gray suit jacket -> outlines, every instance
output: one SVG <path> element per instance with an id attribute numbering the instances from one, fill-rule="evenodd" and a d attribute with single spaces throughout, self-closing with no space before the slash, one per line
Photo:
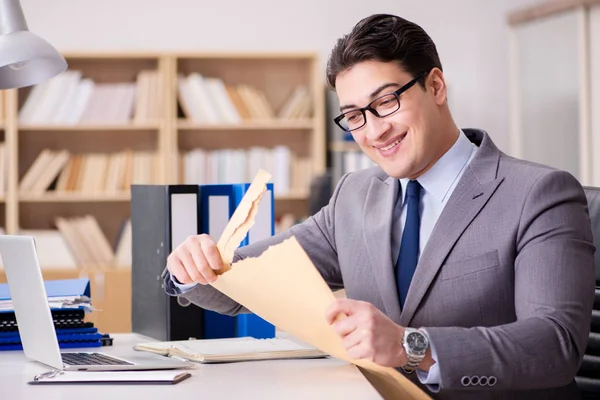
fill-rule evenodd
<path id="1" fill-rule="evenodd" d="M 391 217 L 400 184 L 377 167 L 345 175 L 338 184 L 328 206 L 301 224 L 262 243 L 238 249 L 236 259 L 258 255 L 270 246 L 294 234 L 331 288 L 345 288 L 348 297 L 372 303 L 401 326 L 426 327 L 438 357 L 442 381 L 441 391 L 431 397 L 442 399 L 574 399 L 579 397 L 573 378 L 583 357 L 589 332 L 595 282 L 593 242 L 585 195 L 579 182 L 568 173 L 512 158 L 501 152 L 484 131 L 465 129 L 465 133 L 479 148 L 443 211 L 420 258 L 403 311 L 399 307 L 391 245 Z M 232 315 L 246 311 L 241 306 L 209 286 L 198 286 L 183 296 L 201 307 Z M 495 386 L 463 385 L 473 376 L 493 378 Z M 165 282 L 167 294 L 179 294 L 167 275 Z M 410 378 L 418 384 L 415 373 Z"/>

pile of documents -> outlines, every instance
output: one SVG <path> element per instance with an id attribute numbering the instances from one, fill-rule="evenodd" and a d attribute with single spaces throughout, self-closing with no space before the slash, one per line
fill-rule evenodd
<path id="1" fill-rule="evenodd" d="M 98 347 L 103 345 L 107 337 L 99 332 L 92 322 L 84 321 L 85 315 L 92 310 L 89 279 L 73 279 L 69 280 L 62 280 L 48 281 L 44 283 L 60 348 L 85 347 Z M 9 290 L 8 284 L 0 284 L 0 350 L 22 350 L 22 345 L 18 329 L 18 322 L 15 315 Z"/>

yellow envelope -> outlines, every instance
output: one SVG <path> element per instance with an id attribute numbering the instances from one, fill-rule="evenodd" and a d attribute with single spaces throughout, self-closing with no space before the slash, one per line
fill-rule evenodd
<path id="1" fill-rule="evenodd" d="M 284 331 L 334 357 L 357 365 L 365 376 L 385 399 L 431 399 L 422 390 L 393 368 L 379 366 L 367 360 L 349 358 L 339 337 L 325 319 L 325 311 L 335 299 L 334 295 L 294 236 L 283 242 L 270 247 L 258 257 L 244 259 L 233 264 L 211 285 L 262 318 Z M 267 172 L 260 170 L 229 222 L 217 244 L 224 262 L 228 265 L 233 258 L 233 253 L 254 223 L 254 217 L 270 176 Z"/>

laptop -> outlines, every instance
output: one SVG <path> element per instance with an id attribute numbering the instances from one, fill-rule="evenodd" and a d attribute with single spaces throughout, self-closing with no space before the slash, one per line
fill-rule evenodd
<path id="1" fill-rule="evenodd" d="M 113 371 L 136 370 L 156 370 L 173 369 L 193 367 L 193 363 L 174 358 L 148 353 L 135 354 L 131 356 L 121 357 L 94 351 L 86 352 L 61 352 L 55 330 L 36 250 L 35 241 L 32 236 L 10 235 L 0 235 L 0 254 L 6 274 L 22 345 L 26 357 L 61 371 Z"/>

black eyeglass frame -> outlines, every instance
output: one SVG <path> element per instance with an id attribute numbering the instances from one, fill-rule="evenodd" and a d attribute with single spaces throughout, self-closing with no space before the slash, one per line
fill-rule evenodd
<path id="1" fill-rule="evenodd" d="M 365 107 L 353 109 L 347 111 L 334 118 L 336 125 L 346 132 L 350 132 L 361 128 L 365 126 L 367 121 L 366 114 L 367 110 L 377 117 L 382 118 L 390 115 L 397 111 L 400 107 L 400 101 L 399 96 L 417 83 L 421 79 L 427 76 L 428 72 L 423 72 L 401 87 L 393 92 L 384 94 L 376 98 Z M 394 95 L 398 104 L 397 108 L 384 115 L 379 114 L 375 109 L 370 106 L 382 98 L 390 95 Z M 348 113 L 354 113 L 358 111 L 362 112 L 363 124 L 357 127 L 351 129 L 347 129 L 342 126 L 340 122 Z"/>

